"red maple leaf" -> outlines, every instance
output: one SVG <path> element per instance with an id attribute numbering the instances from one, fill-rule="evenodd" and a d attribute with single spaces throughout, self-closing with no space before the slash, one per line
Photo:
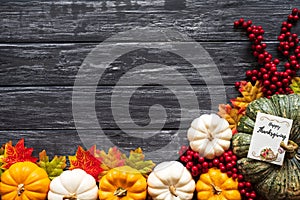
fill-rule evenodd
<path id="1" fill-rule="evenodd" d="M 4 156 L 2 160 L 3 164 L 4 163 L 1 167 L 3 169 L 8 169 L 11 165 L 15 164 L 14 163 L 27 161 L 35 163 L 37 162 L 38 158 L 34 157 L 32 157 L 33 148 L 26 148 L 24 145 L 24 139 L 22 139 L 18 141 L 18 142 L 14 147 L 11 142 L 6 143 L 5 146 Z"/>
<path id="2" fill-rule="evenodd" d="M 79 146 L 75 155 L 76 156 L 69 156 L 70 164 L 71 165 L 69 169 L 72 169 L 79 168 L 85 171 L 94 177 L 96 181 L 99 181 L 99 177 L 100 173 L 104 170 L 101 167 L 101 161 L 95 158 L 89 151 L 85 151 L 81 146 Z"/>

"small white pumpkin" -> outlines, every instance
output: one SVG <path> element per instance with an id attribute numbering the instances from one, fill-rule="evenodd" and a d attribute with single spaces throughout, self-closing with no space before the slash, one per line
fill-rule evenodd
<path id="1" fill-rule="evenodd" d="M 215 157 L 222 155 L 225 151 L 229 149 L 230 145 L 230 141 L 232 137 L 232 132 L 227 121 L 223 118 L 222 118 L 215 114 L 205 114 L 197 118 L 192 121 L 191 126 L 188 130 L 187 135 L 191 149 L 197 152 L 202 156 L 209 159 L 213 159 Z"/>
<path id="2" fill-rule="evenodd" d="M 163 162 L 157 165 L 154 169 L 150 174 L 147 180 L 148 186 L 148 192 L 150 196 L 151 196 L 153 200 L 190 200 L 193 198 L 193 194 L 195 190 L 195 182 L 192 177 L 190 173 L 180 162 L 174 161 L 167 162 Z"/>
<path id="3" fill-rule="evenodd" d="M 74 170 L 69 170 L 65 171 L 59 176 L 53 179 L 50 184 L 50 190 L 48 193 L 48 200 L 96 200 L 98 197 L 98 188 L 95 180 L 91 175 L 87 174 L 84 170 L 80 169 L 72 169 Z"/>

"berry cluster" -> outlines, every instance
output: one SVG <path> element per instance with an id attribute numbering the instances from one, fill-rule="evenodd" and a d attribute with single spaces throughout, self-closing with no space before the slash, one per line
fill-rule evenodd
<path id="1" fill-rule="evenodd" d="M 185 146 L 182 146 L 179 152 L 180 158 L 180 162 L 184 164 L 186 168 L 190 171 L 193 177 L 197 180 L 202 173 L 207 173 L 210 168 L 215 167 L 221 170 L 221 172 L 226 173 L 228 177 L 232 177 L 233 179 L 238 180 L 238 188 L 243 198 L 247 200 L 252 200 L 256 198 L 256 194 L 250 182 L 244 181 L 243 175 L 238 173 L 237 164 L 237 156 L 230 150 L 226 151 L 220 156 L 213 159 L 207 159 L 199 155 L 199 153 L 194 151 L 189 147 Z"/>
<path id="2" fill-rule="evenodd" d="M 300 11 L 296 8 L 294 8 L 289 16 L 288 15 L 287 21 L 282 22 L 281 33 L 278 37 L 279 43 L 278 49 L 287 60 L 283 65 L 284 67 L 284 71 L 278 71 L 278 67 L 281 61 L 277 58 L 272 58 L 272 55 L 266 50 L 267 44 L 263 42 L 263 36 L 264 32 L 263 27 L 252 25 L 252 20 L 246 21 L 242 18 L 234 22 L 234 25 L 236 28 L 241 27 L 245 29 L 252 44 L 251 48 L 253 51 L 253 56 L 257 58 L 257 61 L 259 65 L 259 69 L 248 70 L 245 75 L 253 82 L 260 81 L 263 86 L 263 90 L 264 96 L 269 97 L 274 94 L 286 94 L 293 93 L 289 86 L 293 77 L 296 75 L 296 71 L 300 69 L 300 65 L 298 60 L 300 57 L 300 46 L 298 46 L 299 40 L 297 33 L 291 33 L 291 29 L 296 23 L 299 19 L 300 15 Z M 238 81 L 236 84 L 237 88 L 239 85 Z"/>

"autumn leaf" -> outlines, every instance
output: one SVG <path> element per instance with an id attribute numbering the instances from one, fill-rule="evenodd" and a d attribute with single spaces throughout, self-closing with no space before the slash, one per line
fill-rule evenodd
<path id="1" fill-rule="evenodd" d="M 234 107 L 241 109 L 245 109 L 248 105 L 251 102 L 259 98 L 263 97 L 263 93 L 262 90 L 263 88 L 261 84 L 257 80 L 254 86 L 251 83 L 251 82 L 242 81 L 240 86 L 239 90 L 242 96 L 243 97 L 238 97 L 234 99 L 231 99 L 231 102 Z"/>
<path id="2" fill-rule="evenodd" d="M 240 119 L 245 113 L 245 111 L 244 109 L 240 109 L 231 107 L 231 105 L 227 104 L 220 104 L 219 106 L 219 110 L 218 115 L 227 120 L 231 129 L 233 134 L 237 133 L 237 126 Z"/>
<path id="3" fill-rule="evenodd" d="M 7 169 L 13 164 L 17 162 L 22 162 L 27 161 L 35 163 L 38 159 L 39 158 L 32 157 L 33 148 L 26 148 L 24 145 L 24 139 L 22 139 L 18 141 L 18 142 L 14 147 L 11 142 L 6 143 L 5 145 L 4 156 L 2 159 L 3 165 L 0 167 L 3 169 Z"/>
<path id="4" fill-rule="evenodd" d="M 103 150 L 101 151 L 96 149 L 96 147 L 94 144 L 89 150 L 89 152 L 99 160 L 101 161 L 101 167 L 103 170 L 100 175 L 101 177 L 105 175 L 109 170 L 114 168 L 117 167 L 124 166 L 125 164 L 125 160 L 124 155 L 117 147 L 113 147 L 108 150 L 108 153 L 107 153 Z"/>
<path id="5" fill-rule="evenodd" d="M 79 168 L 85 171 L 94 177 L 96 181 L 100 181 L 99 180 L 100 173 L 104 170 L 101 167 L 101 161 L 94 157 L 89 151 L 85 151 L 81 146 L 79 146 L 75 155 L 76 156 L 69 156 L 70 164 L 71 165 L 69 169 L 72 169 Z"/>
<path id="6" fill-rule="evenodd" d="M 141 148 L 138 148 L 135 150 L 130 151 L 130 153 L 129 157 L 126 157 L 125 165 L 129 166 L 136 169 L 142 173 L 146 178 L 148 176 L 154 167 L 155 165 L 152 160 L 148 160 L 144 161 L 145 157 Z"/>
<path id="7" fill-rule="evenodd" d="M 48 175 L 51 180 L 60 175 L 63 171 L 63 170 L 66 166 L 66 156 L 54 156 L 54 157 L 50 162 L 45 150 L 43 150 L 43 151 L 39 153 L 39 160 L 38 165 L 46 171 Z"/>
<path id="8" fill-rule="evenodd" d="M 1 168 L 2 164 L 3 166 L 3 161 L 5 148 L 5 144 L 1 146 L 0 151 L 0 178 L 4 170 L 2 169 Z M 11 144 L 11 141 L 10 142 Z"/>
<path id="9" fill-rule="evenodd" d="M 292 79 L 292 83 L 290 85 L 291 90 L 292 89 L 294 93 L 299 94 L 300 94 L 300 77 L 296 77 Z"/>

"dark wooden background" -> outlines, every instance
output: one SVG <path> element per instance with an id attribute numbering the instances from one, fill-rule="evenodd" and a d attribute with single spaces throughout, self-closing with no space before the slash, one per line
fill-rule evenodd
<path id="1" fill-rule="evenodd" d="M 35 149 L 35 155 L 43 149 L 47 149 L 49 156 L 74 154 L 78 145 L 83 145 L 77 132 L 72 113 L 72 91 L 77 72 L 86 57 L 98 44 L 118 33 L 138 27 L 152 26 L 158 28 L 172 28 L 198 42 L 202 45 L 211 56 L 222 76 L 226 90 L 227 102 L 238 94 L 234 87 L 234 83 L 245 78 L 245 71 L 256 65 L 255 60 L 250 52 L 250 45 L 244 32 L 233 29 L 233 21 L 242 17 L 247 20 L 251 19 L 254 24 L 263 26 L 269 51 L 275 56 L 281 56 L 276 53 L 277 37 L 280 31 L 281 24 L 294 7 L 300 8 L 300 1 L 282 0 L 270 0 L 266 1 L 258 0 L 209 0 L 205 1 L 187 0 L 108 0 L 94 1 L 89 0 L 67 1 L 35 1 L 31 0 L 7 1 L 1 0 L 0 5 L 0 142 L 4 143 L 11 140 L 15 143 L 21 138 L 25 138 L 26 145 Z M 180 122 L 190 123 L 195 115 L 191 109 L 191 118 L 180 119 L 180 107 L 176 98 L 170 91 L 156 85 L 146 85 L 140 88 L 134 95 L 131 106 L 132 118 L 139 126 L 143 127 L 149 123 L 148 110 L 152 104 L 160 103 L 165 107 L 169 117 L 164 127 L 156 136 L 149 139 L 129 137 L 120 130 L 110 115 L 110 97 L 116 78 L 120 77 L 126 73 L 130 67 L 148 63 L 157 63 L 174 67 L 185 76 L 194 89 L 199 101 L 199 106 L 201 110 L 199 114 L 209 112 L 210 99 L 205 82 L 187 63 L 167 52 L 158 50 L 140 49 L 133 53 L 129 53 L 117 59 L 107 71 L 103 79 L 99 82 L 96 93 L 96 109 L 98 118 L 104 131 L 115 144 L 124 149 L 131 149 L 141 146 L 147 153 L 166 145 L 176 136 Z M 101 136 L 97 136 L 98 132 L 97 127 L 90 127 L 85 130 L 92 144 L 95 140 L 101 141 Z M 152 134 L 156 130 L 131 129 L 132 134 Z M 114 46 L 130 44 L 143 41 L 120 41 L 115 41 Z M 193 94 L 185 93 L 185 86 L 178 85 L 178 92 L 185 95 L 187 99 Z M 152 39 L 154 43 L 168 46 L 171 41 L 164 41 Z M 88 95 L 92 92 L 89 85 L 82 85 L 82 89 Z M 127 95 L 126 91 L 132 85 L 124 85 L 119 95 Z M 218 94 L 223 85 L 214 85 L 214 93 Z M 108 45 L 101 50 L 105 55 L 111 47 Z M 171 79 L 177 78 L 171 74 L 160 78 Z M 186 124 L 181 131 L 185 132 L 188 127 Z M 122 123 L 128 123 L 128 119 L 124 118 Z M 173 40 L 180 41 L 180 37 Z M 161 157 L 155 161 L 162 161 Z"/>

